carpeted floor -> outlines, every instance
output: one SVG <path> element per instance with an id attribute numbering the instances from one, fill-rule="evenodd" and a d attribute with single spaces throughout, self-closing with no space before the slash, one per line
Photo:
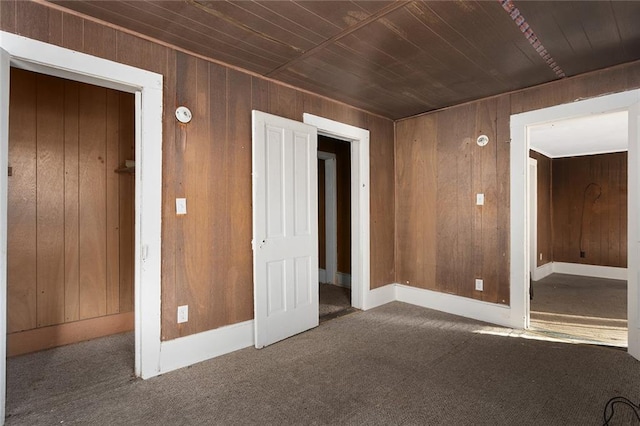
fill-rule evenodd
<path id="1" fill-rule="evenodd" d="M 359 312 L 328 321 L 317 328 L 260 350 L 249 348 L 145 381 L 131 379 L 133 335 L 119 335 L 15 358 L 8 360 L 8 382 L 7 425 L 93 424 L 98 425 L 306 425 L 310 424 L 381 425 L 602 425 L 604 406 L 611 397 L 624 396 L 638 404 L 640 400 L 640 363 L 619 349 L 549 342 L 517 338 L 519 332 L 396 302 L 365 312 Z M 610 425 L 635 424 L 630 408 L 618 406 Z"/>
<path id="2" fill-rule="evenodd" d="M 561 274 L 554 274 L 534 283 L 534 297 L 531 301 L 531 331 L 540 331 L 557 338 L 575 340 L 583 342 L 609 345 L 623 347 L 627 347 L 627 285 L 626 281 Z"/>
<path id="3" fill-rule="evenodd" d="M 334 318 L 343 313 L 348 313 L 354 311 L 351 308 L 351 289 L 330 284 L 324 283 L 319 283 L 319 316 L 321 320 L 327 318 Z"/>

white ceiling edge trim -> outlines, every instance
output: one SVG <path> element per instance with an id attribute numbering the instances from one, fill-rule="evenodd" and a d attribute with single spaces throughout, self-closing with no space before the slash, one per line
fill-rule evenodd
<path id="1" fill-rule="evenodd" d="M 621 149 L 603 150 L 582 152 L 574 155 L 553 155 L 543 150 L 536 147 L 530 147 L 531 150 L 539 153 L 549 158 L 554 159 L 567 158 L 587 156 L 594 155 L 611 154 L 616 153 L 627 152 L 629 149 Z"/>

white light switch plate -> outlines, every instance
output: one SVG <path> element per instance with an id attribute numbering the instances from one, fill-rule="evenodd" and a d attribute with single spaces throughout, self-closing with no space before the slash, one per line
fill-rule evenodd
<path id="1" fill-rule="evenodd" d="M 180 215 L 184 215 L 187 214 L 186 199 L 187 198 L 176 198 L 176 214 Z"/>
<path id="2" fill-rule="evenodd" d="M 178 306 L 177 315 L 177 322 L 179 323 L 183 323 L 188 321 L 188 305 L 184 305 L 182 306 Z"/>
<path id="3" fill-rule="evenodd" d="M 478 205 L 484 205 L 484 195 L 483 193 L 479 193 L 477 194 L 476 203 Z"/>
<path id="4" fill-rule="evenodd" d="M 483 291 L 483 280 L 481 279 L 476 279 L 475 282 L 475 290 L 478 291 Z"/>

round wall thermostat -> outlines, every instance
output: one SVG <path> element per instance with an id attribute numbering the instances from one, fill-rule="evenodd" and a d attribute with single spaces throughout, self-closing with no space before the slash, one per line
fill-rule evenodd
<path id="1" fill-rule="evenodd" d="M 489 141 L 489 140 L 488 136 L 484 135 L 480 135 L 477 139 L 477 144 L 480 146 L 486 146 Z"/>
<path id="2" fill-rule="evenodd" d="M 182 123 L 188 123 L 190 122 L 192 118 L 192 114 L 190 110 L 186 107 L 185 106 L 181 106 L 176 109 L 176 110 L 175 114 L 178 121 Z"/>

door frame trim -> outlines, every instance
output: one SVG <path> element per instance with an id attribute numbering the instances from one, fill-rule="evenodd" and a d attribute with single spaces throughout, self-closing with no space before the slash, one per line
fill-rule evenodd
<path id="1" fill-rule="evenodd" d="M 530 145 L 529 140 L 529 127 L 538 124 L 561 119 L 615 111 L 628 110 L 640 100 L 640 89 L 627 91 L 578 101 L 512 115 L 510 121 L 511 140 L 510 147 L 510 228 L 511 232 L 510 249 L 510 264 L 511 300 L 510 313 L 512 326 L 516 328 L 525 328 L 530 314 L 529 303 L 529 277 L 530 249 L 528 241 L 529 228 L 527 206 L 527 196 L 529 183 L 528 162 Z M 634 182 L 630 173 L 629 180 L 628 218 L 636 217 L 640 209 L 640 198 L 634 196 L 633 191 L 638 191 L 638 182 Z M 633 305 L 638 309 L 638 277 L 629 273 L 628 296 L 629 309 Z M 638 237 L 629 226 L 628 233 L 628 263 L 635 262 L 631 248 L 632 243 L 638 241 Z M 640 351 L 640 346 L 633 350 L 632 325 L 638 325 L 638 318 L 629 317 L 629 351 L 636 350 Z M 631 170 L 632 158 L 629 158 L 629 170 Z M 629 145 L 638 143 L 630 140 Z"/>
<path id="2" fill-rule="evenodd" d="M 325 261 L 326 281 L 331 284 L 336 284 L 338 271 L 337 266 L 337 173 L 336 154 L 325 152 L 318 150 L 318 159 L 323 161 L 325 172 Z"/>
<path id="3" fill-rule="evenodd" d="M 351 231 L 352 235 L 351 256 L 351 291 L 352 307 L 367 310 L 370 306 L 368 299 L 370 288 L 370 221 L 369 144 L 370 138 L 368 130 L 307 113 L 303 113 L 303 122 L 317 127 L 318 134 L 349 142 L 351 147 Z"/>
<path id="4" fill-rule="evenodd" d="M 0 31 L 0 47 L 10 53 L 10 66 L 135 94 L 136 105 L 135 110 L 135 151 L 137 161 L 135 179 L 135 243 L 134 258 L 135 375 L 146 379 L 160 374 L 161 332 L 161 229 L 163 90 L 163 76 L 159 74 L 2 31 Z M 6 274 L 0 274 L 0 315 L 6 327 L 6 307 L 7 287 Z M 4 371 L 0 379 L 0 405 L 4 412 L 6 377 Z M 0 185 L 7 185 L 7 175 L 0 173 Z M 9 141 L 2 136 L 0 144 L 5 151 Z M 0 347 L 0 358 L 5 359 L 6 347 Z M 2 249 L 3 262 L 6 262 L 6 244 Z M 0 225 L 5 233 L 7 224 L 5 219 Z"/>

